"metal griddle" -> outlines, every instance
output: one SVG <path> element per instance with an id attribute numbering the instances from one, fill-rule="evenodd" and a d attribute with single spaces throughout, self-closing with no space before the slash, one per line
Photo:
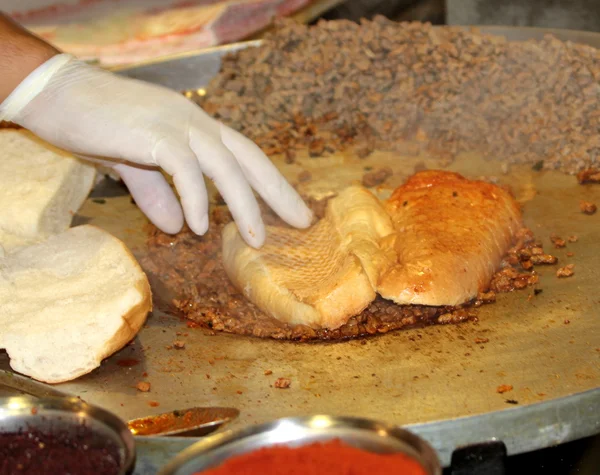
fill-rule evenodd
<path id="1" fill-rule="evenodd" d="M 431 442 L 446 466 L 455 447 L 488 440 L 502 440 L 512 455 L 600 433 L 600 250 L 600 215 L 586 216 L 579 211 L 579 199 L 600 203 L 600 185 L 580 186 L 573 177 L 551 171 L 535 171 L 528 167 L 512 167 L 508 174 L 503 174 L 499 162 L 488 162 L 475 155 L 463 155 L 448 168 L 471 177 L 496 175 L 501 183 L 512 183 L 525 207 L 525 221 L 561 261 L 576 264 L 576 275 L 568 279 L 555 278 L 556 267 L 541 268 L 540 294 L 530 298 L 531 290 L 500 295 L 497 303 L 481 308 L 479 322 L 401 331 L 368 339 L 338 343 L 306 344 L 255 339 L 188 328 L 182 320 L 156 310 L 133 344 L 106 360 L 101 368 L 82 378 L 54 388 L 103 407 L 127 419 L 194 406 L 227 406 L 239 408 L 241 415 L 230 427 L 239 427 L 283 417 L 322 413 L 372 418 L 404 425 Z M 314 179 L 301 190 L 320 197 L 363 177 L 363 166 L 391 165 L 396 172 L 387 187 L 378 190 L 382 198 L 412 173 L 417 162 L 424 161 L 430 167 L 440 166 L 428 157 L 400 159 L 390 154 L 377 152 L 363 160 L 341 155 L 317 160 L 301 157 L 293 166 L 274 160 L 292 181 L 302 169 L 310 170 Z M 120 188 L 101 183 L 75 219 L 99 225 L 124 240 L 138 257 L 145 255 L 144 217 Z M 162 84 L 178 90 L 203 88 L 218 70 L 223 53 L 258 44 L 254 42 L 217 48 L 118 71 L 122 74 Z M 179 438 L 138 439 L 138 473 L 150 473 L 194 440 Z M 570 39 L 600 47 L 600 34 L 520 28 L 481 28 L 485 31 L 505 35 L 510 39 L 539 38 L 549 31 L 565 41 Z M 578 235 L 579 241 L 559 250 L 553 250 L 548 238 L 553 232 L 563 237 Z M 276 377 L 290 377 L 292 386 L 285 390 L 272 387 Z M 136 392 L 135 384 L 142 380 L 152 382 L 150 393 Z M 187 343 L 184 350 L 166 349 L 176 339 Z M 512 385 L 514 390 L 501 394 L 496 391 L 499 385 Z M 140 363 L 126 368 L 119 364 L 133 358 Z M 5 355 L 0 366 L 9 368 Z M 331 176 L 337 176 L 336 185 L 331 185 Z M 151 400 L 161 404 L 151 408 Z"/>

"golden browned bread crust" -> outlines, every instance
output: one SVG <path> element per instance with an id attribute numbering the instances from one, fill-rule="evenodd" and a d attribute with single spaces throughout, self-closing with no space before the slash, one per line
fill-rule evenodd
<path id="1" fill-rule="evenodd" d="M 455 173 L 442 171 L 425 171 L 416 174 L 396 190 L 384 205 L 363 187 L 350 187 L 329 202 L 325 217 L 310 229 L 302 231 L 281 227 L 268 227 L 266 245 L 258 250 L 248 247 L 232 222 L 223 230 L 223 263 L 230 280 L 252 302 L 268 315 L 286 323 L 306 325 L 314 329 L 336 329 L 361 312 L 374 300 L 377 294 L 400 305 L 456 306 L 475 298 L 479 292 L 485 290 L 521 226 L 521 217 L 518 205 L 511 195 L 501 187 L 483 181 L 469 180 Z"/>
<path id="2" fill-rule="evenodd" d="M 264 247 L 258 250 L 249 247 L 241 238 L 234 222 L 225 227 L 223 233 L 223 261 L 225 269 L 232 282 L 245 296 L 266 313 L 281 321 L 293 324 L 302 324 L 315 328 L 335 329 L 347 322 L 349 318 L 363 311 L 376 297 L 375 286 L 382 266 L 386 260 L 379 247 L 379 239 L 393 231 L 389 218 L 378 199 L 362 187 L 350 187 L 329 202 L 325 217 L 310 229 L 303 231 L 280 227 L 267 227 L 267 241 Z"/>
<path id="3" fill-rule="evenodd" d="M 380 277 L 377 288 L 380 295 L 399 304 L 444 305 L 458 305 L 473 298 L 488 285 L 502 258 L 510 246 L 515 233 L 522 225 L 520 208 L 508 191 L 496 185 L 482 181 L 467 179 L 456 173 L 444 171 L 422 171 L 409 178 L 405 184 L 396 189 L 385 205 L 393 223 L 396 232 L 381 241 L 383 250 L 395 253 L 395 261 Z"/>

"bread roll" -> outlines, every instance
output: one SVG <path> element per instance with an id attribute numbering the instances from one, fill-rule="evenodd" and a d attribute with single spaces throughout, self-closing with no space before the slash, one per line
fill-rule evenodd
<path id="1" fill-rule="evenodd" d="M 68 229 L 75 214 L 87 197 L 94 183 L 95 167 L 80 160 L 42 141 L 26 130 L 20 129 L 0 129 L 0 245 L 8 252 L 21 246 L 31 244 Z"/>
<path id="2" fill-rule="evenodd" d="M 522 224 L 519 205 L 507 191 L 496 185 L 478 180 L 469 180 L 456 173 L 432 170 L 418 173 L 409 178 L 405 184 L 396 189 L 386 204 L 386 208 L 392 219 L 396 232 L 381 241 L 382 250 L 397 258 L 381 275 L 377 290 L 381 296 L 402 305 L 413 304 L 433 306 L 455 306 L 475 298 L 479 292 L 486 289 Z"/>
<path id="3" fill-rule="evenodd" d="M 120 349 L 134 337 L 143 325 L 152 306 L 151 292 L 147 278 L 134 257 L 122 242 L 105 231 L 90 225 L 82 225 L 51 237 L 45 241 L 19 250 L 0 258 L 0 347 L 7 350 L 13 370 L 47 383 L 58 383 L 71 380 L 87 373 L 98 367 L 103 359 Z"/>
<path id="4" fill-rule="evenodd" d="M 242 239 L 234 223 L 229 224 L 223 231 L 223 260 L 225 269 L 231 280 L 244 295 L 266 313 L 282 321 L 292 324 L 302 324 L 315 328 L 335 329 L 366 308 L 376 297 L 375 289 L 377 278 L 386 259 L 379 250 L 378 240 L 393 231 L 390 220 L 378 199 L 362 187 L 350 187 L 329 202 L 324 218 L 308 230 L 299 230 L 274 226 L 267 227 L 267 240 L 265 246 L 259 250 L 251 248 Z"/>

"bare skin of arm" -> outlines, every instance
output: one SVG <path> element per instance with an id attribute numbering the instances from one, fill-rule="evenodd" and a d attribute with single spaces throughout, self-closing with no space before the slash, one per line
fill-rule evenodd
<path id="1" fill-rule="evenodd" d="M 0 69 L 1 73 L 0 88 L 0 104 L 4 101 L 10 94 L 32 71 L 52 57 L 60 52 L 52 46 L 35 36 L 0 12 Z"/>

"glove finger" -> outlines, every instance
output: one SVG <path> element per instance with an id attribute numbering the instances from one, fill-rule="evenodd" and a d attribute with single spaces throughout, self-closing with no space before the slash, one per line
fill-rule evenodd
<path id="1" fill-rule="evenodd" d="M 202 171 L 194 153 L 188 146 L 183 146 L 176 142 L 163 139 L 154 149 L 153 156 L 157 164 L 171 176 L 179 194 L 185 217 L 188 225 L 193 232 L 199 235 L 205 234 L 208 229 L 209 222 L 208 217 L 208 201 L 206 188 Z"/>
<path id="2" fill-rule="evenodd" d="M 287 181 L 275 166 L 255 143 L 240 133 L 226 126 L 221 124 L 221 137 L 224 144 L 234 155 L 250 185 L 254 188 L 270 207 L 287 223 L 298 228 L 307 228 L 311 224 L 313 216 L 310 210 L 296 191 Z"/>
<path id="3" fill-rule="evenodd" d="M 231 153 L 213 133 L 192 129 L 190 133 L 190 145 L 196 154 L 200 166 L 206 175 L 212 179 L 227 204 L 232 215 L 244 240 L 251 246 L 257 248 L 263 245 L 265 238 L 265 230 L 258 204 L 248 183 L 239 165 Z"/>
<path id="4" fill-rule="evenodd" d="M 180 231 L 183 225 L 183 214 L 176 196 L 160 171 L 138 168 L 122 164 L 118 164 L 113 167 L 124 181 L 137 205 L 150 221 L 165 233 L 174 234 Z"/>

